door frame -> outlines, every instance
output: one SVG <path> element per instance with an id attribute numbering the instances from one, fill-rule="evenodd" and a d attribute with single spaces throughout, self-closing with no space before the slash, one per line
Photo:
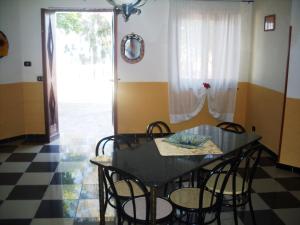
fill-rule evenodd
<path id="1" fill-rule="evenodd" d="M 290 60 L 291 44 L 293 32 L 293 27 L 291 26 L 289 26 L 288 46 L 287 53 L 287 58 L 285 74 L 285 81 L 283 101 L 283 105 L 281 119 L 281 126 L 280 131 L 279 144 L 278 159 L 278 163 L 280 163 L 281 150 L 282 146 L 283 132 L 284 131 L 285 115 L 286 103 L 288 86 L 289 78 L 289 68 Z"/>
<path id="2" fill-rule="evenodd" d="M 113 102 L 112 117 L 113 121 L 112 121 L 114 129 L 114 134 L 118 134 L 118 119 L 117 112 L 118 106 L 117 101 L 118 79 L 119 81 L 118 74 L 118 34 L 118 14 L 113 10 L 112 9 L 113 15 L 113 75 L 114 79 L 113 98 Z"/>
<path id="3" fill-rule="evenodd" d="M 41 25 L 42 45 L 42 49 L 43 83 L 44 105 L 44 110 L 45 132 L 44 139 L 48 143 L 59 137 L 59 134 L 55 136 L 51 137 L 50 135 L 49 116 L 48 109 L 49 111 L 49 105 L 47 104 L 48 94 L 47 88 L 48 84 L 47 83 L 46 51 L 45 52 L 46 41 L 44 33 L 45 28 L 44 26 L 45 22 L 44 13 L 45 10 L 50 11 L 55 13 L 58 12 L 113 12 L 112 19 L 112 41 L 113 55 L 112 59 L 113 67 L 112 65 L 114 83 L 113 87 L 112 112 L 112 122 L 113 126 L 114 134 L 118 134 L 118 128 L 117 123 L 118 125 L 117 108 L 117 87 L 118 83 L 117 66 L 117 52 L 118 54 L 117 47 L 117 31 L 118 17 L 116 12 L 112 9 L 85 8 L 45 8 L 41 10 Z"/>

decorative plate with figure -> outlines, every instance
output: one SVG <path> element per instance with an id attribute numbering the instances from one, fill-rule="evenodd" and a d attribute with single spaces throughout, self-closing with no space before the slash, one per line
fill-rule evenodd
<path id="1" fill-rule="evenodd" d="M 8 55 L 9 44 L 6 36 L 1 30 L 0 33 L 0 58 L 1 58 Z"/>

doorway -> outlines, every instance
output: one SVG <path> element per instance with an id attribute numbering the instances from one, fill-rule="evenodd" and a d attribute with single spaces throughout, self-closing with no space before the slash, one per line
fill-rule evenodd
<path id="1" fill-rule="evenodd" d="M 48 114 L 49 121 L 53 123 L 56 119 L 57 126 L 57 135 L 59 131 L 59 144 L 94 144 L 102 137 L 114 134 L 113 118 L 114 68 L 114 37 L 113 33 L 114 29 L 114 14 L 110 11 L 53 11 L 48 14 L 50 14 L 50 25 L 45 24 L 45 42 L 44 46 L 46 54 L 46 57 L 53 56 L 48 60 L 52 65 L 46 76 L 46 82 L 49 90 L 49 79 L 52 80 L 50 89 L 45 107 L 48 107 L 47 112 L 52 110 L 53 118 Z M 51 123 L 48 123 L 49 129 L 49 140 L 54 139 L 50 136 L 58 136 L 51 134 Z M 51 54 L 47 53 L 49 50 Z"/>

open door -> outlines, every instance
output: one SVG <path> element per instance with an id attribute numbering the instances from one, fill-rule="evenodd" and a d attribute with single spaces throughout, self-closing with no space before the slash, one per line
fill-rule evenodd
<path id="1" fill-rule="evenodd" d="M 56 63 L 55 56 L 56 52 L 55 45 L 55 11 L 46 9 L 41 9 L 42 33 L 42 44 L 43 66 L 43 76 L 44 88 L 45 122 L 46 140 L 49 142 L 59 136 L 58 113 L 57 99 L 56 84 Z"/>

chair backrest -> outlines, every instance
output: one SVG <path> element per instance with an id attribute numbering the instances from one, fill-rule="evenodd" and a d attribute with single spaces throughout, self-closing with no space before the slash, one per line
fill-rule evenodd
<path id="1" fill-rule="evenodd" d="M 228 122 L 223 122 L 216 125 L 216 126 L 224 130 L 240 134 L 246 132 L 245 128 L 241 125 L 236 123 Z"/>
<path id="2" fill-rule="evenodd" d="M 261 156 L 262 150 L 263 149 L 261 144 L 256 144 L 258 145 L 253 146 L 249 149 L 245 151 L 241 154 L 238 167 L 239 167 L 238 171 L 240 175 L 242 178 L 242 194 L 245 194 L 246 192 L 250 193 L 251 191 L 252 182 L 255 175 L 256 170 Z"/>
<path id="3" fill-rule="evenodd" d="M 132 201 L 132 205 L 133 219 L 135 223 L 137 220 L 136 196 L 134 194 L 134 185 L 139 188 L 140 188 L 141 192 L 141 196 L 145 197 L 145 212 L 146 214 L 145 221 L 149 223 L 150 219 L 150 193 L 147 189 L 146 187 L 139 179 L 132 175 L 128 173 L 114 167 L 110 166 L 104 168 L 104 175 L 114 195 L 117 210 L 118 216 L 120 218 L 123 214 L 123 208 L 122 196 L 120 196 L 116 189 L 115 183 L 116 179 L 116 177 L 122 177 L 122 181 L 125 182 L 128 188 L 130 194 L 129 195 L 127 199 Z"/>
<path id="4" fill-rule="evenodd" d="M 151 123 L 147 126 L 146 133 L 147 137 L 151 139 L 155 138 L 154 137 L 154 136 L 163 137 L 172 134 L 171 130 L 167 124 L 165 122 L 161 121 L 156 121 Z"/>
<path id="5" fill-rule="evenodd" d="M 96 150 L 95 153 L 97 157 L 99 154 L 99 150 L 101 150 L 103 155 L 105 154 L 105 147 L 106 147 L 108 142 L 112 142 L 114 148 L 121 149 L 121 146 L 123 146 L 131 148 L 131 145 L 127 138 L 121 135 L 114 135 L 106 137 L 103 138 L 99 141 L 98 142 L 96 146 Z"/>
<path id="6" fill-rule="evenodd" d="M 222 211 L 221 210 L 223 198 L 223 193 L 227 184 L 229 181 L 230 176 L 234 176 L 236 174 L 238 166 L 238 157 L 235 156 L 225 160 L 221 162 L 208 172 L 198 187 L 200 188 L 199 203 L 199 211 L 204 205 L 204 193 L 206 190 L 207 185 L 211 188 L 209 188 L 211 195 L 209 206 L 211 208 L 215 208 L 217 213 L 218 212 Z M 218 195 L 215 194 L 218 193 Z M 215 197 L 218 196 L 218 198 Z M 201 174 L 201 169 L 200 172 Z"/>

